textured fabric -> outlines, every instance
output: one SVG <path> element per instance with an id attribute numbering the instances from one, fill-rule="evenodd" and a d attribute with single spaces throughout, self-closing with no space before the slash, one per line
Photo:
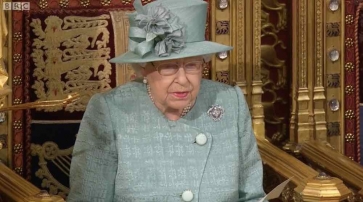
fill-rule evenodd
<path id="1" fill-rule="evenodd" d="M 97 201 L 140 202 L 152 201 L 163 202 L 182 202 L 181 194 L 186 190 L 191 190 L 194 195 L 193 201 L 206 202 L 221 202 L 256 201 L 264 196 L 262 185 L 262 166 L 251 124 L 249 110 L 240 88 L 202 79 L 201 89 L 195 105 L 187 115 L 177 121 L 168 121 L 153 104 L 148 96 L 145 85 L 137 81 L 126 84 L 106 93 L 95 95 L 89 103 L 80 127 L 74 150 L 71 168 L 70 182 L 71 190 L 67 201 Z M 224 108 L 224 115 L 220 121 L 215 121 L 206 113 L 210 107 L 218 104 Z M 206 145 L 198 145 L 195 141 L 196 136 L 201 133 L 208 137 Z"/>

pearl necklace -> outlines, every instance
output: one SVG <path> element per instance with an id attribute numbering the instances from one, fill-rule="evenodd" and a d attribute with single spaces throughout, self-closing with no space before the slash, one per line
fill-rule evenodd
<path id="1" fill-rule="evenodd" d="M 191 107 L 191 103 L 189 103 L 183 110 L 180 116 L 181 118 L 183 117 L 190 111 Z M 151 94 L 150 86 L 148 84 L 147 86 L 147 90 L 149 98 L 150 98 L 154 105 L 155 105 L 154 99 L 153 98 Z"/>

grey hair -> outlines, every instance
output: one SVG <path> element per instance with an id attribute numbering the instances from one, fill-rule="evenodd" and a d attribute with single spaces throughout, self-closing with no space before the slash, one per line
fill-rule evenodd
<path id="1" fill-rule="evenodd" d="M 131 65 L 131 66 L 134 71 L 136 75 L 136 78 L 141 78 L 143 77 L 141 73 L 141 69 L 145 67 L 146 67 L 147 63 L 134 63 L 132 64 Z"/>
<path id="2" fill-rule="evenodd" d="M 132 67 L 135 72 L 137 78 L 142 78 L 141 71 L 141 69 L 146 67 L 147 63 L 135 63 L 131 64 Z M 210 62 L 213 55 L 211 54 L 207 55 L 202 55 L 203 60 L 205 63 Z"/>

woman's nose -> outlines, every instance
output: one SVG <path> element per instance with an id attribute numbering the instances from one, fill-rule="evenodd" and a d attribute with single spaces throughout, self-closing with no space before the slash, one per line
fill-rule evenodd
<path id="1" fill-rule="evenodd" d="M 177 83 L 184 84 L 188 82 L 187 76 L 186 78 L 186 73 L 183 67 L 180 67 L 178 72 L 176 73 L 176 77 L 175 79 L 179 82 Z"/>

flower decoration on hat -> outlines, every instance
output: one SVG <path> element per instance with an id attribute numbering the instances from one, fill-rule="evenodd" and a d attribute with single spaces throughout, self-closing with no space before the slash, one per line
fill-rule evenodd
<path id="1" fill-rule="evenodd" d="M 143 56 L 153 51 L 157 56 L 161 57 L 165 57 L 169 56 L 173 52 L 178 53 L 184 48 L 185 44 L 185 38 L 184 34 L 185 30 L 183 25 L 179 21 L 178 17 L 172 14 L 169 9 L 165 8 L 161 4 L 154 6 L 148 7 L 146 11 L 141 3 L 141 0 L 135 0 L 134 5 L 137 14 L 135 18 L 136 26 L 130 26 L 130 38 L 129 42 L 131 51 L 138 55 Z"/>

